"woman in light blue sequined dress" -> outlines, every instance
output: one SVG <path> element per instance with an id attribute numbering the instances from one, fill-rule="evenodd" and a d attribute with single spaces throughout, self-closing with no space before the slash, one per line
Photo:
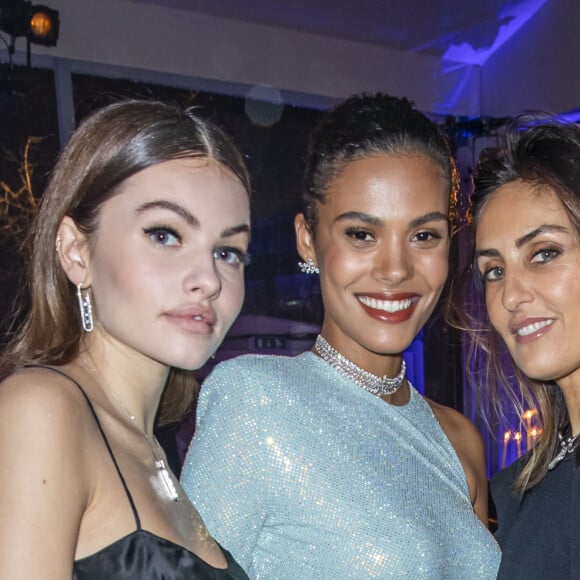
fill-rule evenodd
<path id="1" fill-rule="evenodd" d="M 325 313 L 321 332 L 312 351 L 294 357 L 244 356 L 219 365 L 203 385 L 197 415 L 197 430 L 183 467 L 183 483 L 215 537 L 228 547 L 253 579 L 331 580 L 381 578 L 495 578 L 499 563 L 499 549 L 487 528 L 487 483 L 481 439 L 473 426 L 460 413 L 424 399 L 406 379 L 402 354 L 433 312 L 448 274 L 449 217 L 458 177 L 446 142 L 434 125 L 405 99 L 379 95 L 353 97 L 328 113 L 313 137 L 306 177 L 303 212 L 295 220 L 298 248 L 305 273 L 319 274 Z"/>

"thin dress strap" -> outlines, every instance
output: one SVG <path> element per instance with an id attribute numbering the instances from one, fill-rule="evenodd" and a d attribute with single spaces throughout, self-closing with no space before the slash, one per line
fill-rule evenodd
<path id="1" fill-rule="evenodd" d="M 24 368 L 40 368 L 49 370 L 61 375 L 69 380 L 78 387 L 86 401 L 102 437 L 124 489 L 134 516 L 135 522 L 138 530 L 141 530 L 141 523 L 134 501 L 124 478 L 118 464 L 109 442 L 104 431 L 93 406 L 88 396 L 81 385 L 74 379 L 66 373 L 60 370 L 50 366 L 37 364 L 31 364 L 29 365 L 25 365 Z"/>

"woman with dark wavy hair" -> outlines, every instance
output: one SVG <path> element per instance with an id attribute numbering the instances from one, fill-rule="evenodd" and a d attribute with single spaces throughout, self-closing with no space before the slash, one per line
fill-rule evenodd
<path id="1" fill-rule="evenodd" d="M 447 277 L 450 224 L 457 186 L 455 165 L 445 138 L 434 124 L 407 100 L 379 94 L 354 96 L 327 113 L 312 139 L 304 190 L 304 209 L 294 221 L 303 272 L 319 276 L 325 311 L 321 332 L 312 350 L 296 357 L 244 356 L 219 365 L 202 386 L 195 434 L 183 468 L 183 483 L 216 537 L 226 544 L 252 578 L 285 580 L 397 578 L 494 579 L 499 563 L 499 548 L 487 528 L 487 482 L 481 437 L 462 414 L 423 398 L 406 378 L 403 354 L 433 312 Z"/>
<path id="2" fill-rule="evenodd" d="M 24 321 L 0 361 L 0 462 L 6 467 L 0 480 L 0 578 L 22 579 L 132 580 L 242 579 L 247 577 L 231 557 L 214 541 L 169 468 L 164 453 L 152 432 L 156 415 L 162 423 L 178 420 L 191 403 L 196 384 L 192 371 L 203 365 L 220 343 L 242 306 L 245 257 L 249 240 L 249 178 L 243 162 L 231 140 L 213 124 L 191 113 L 158 102 L 130 101 L 109 105 L 84 121 L 63 150 L 41 202 L 31 236 L 32 254 L 28 279 L 30 300 L 23 308 Z"/>
<path id="3" fill-rule="evenodd" d="M 517 116 L 507 127 L 504 144 L 497 156 L 480 161 L 474 180 L 473 207 L 475 234 L 475 270 L 484 292 L 487 311 L 486 320 L 471 320 L 475 365 L 485 365 L 479 381 L 483 397 L 489 398 L 500 414 L 506 394 L 519 415 L 527 408 L 537 408 L 542 430 L 536 445 L 523 457 L 492 478 L 492 493 L 496 505 L 499 525 L 497 534 L 503 553 L 499 577 L 510 580 L 534 578 L 580 578 L 580 213 L 580 126 L 545 113 L 529 112 Z"/>

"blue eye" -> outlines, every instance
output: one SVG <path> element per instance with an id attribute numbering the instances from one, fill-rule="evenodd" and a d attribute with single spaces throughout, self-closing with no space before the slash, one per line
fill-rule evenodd
<path id="1" fill-rule="evenodd" d="M 218 260 L 231 265 L 248 265 L 250 261 L 250 257 L 249 254 L 237 248 L 231 247 L 223 247 L 216 249 L 213 253 L 214 260 Z"/>
<path id="2" fill-rule="evenodd" d="M 532 257 L 531 262 L 534 263 L 545 263 L 550 262 L 560 254 L 560 250 L 548 248 L 549 249 L 543 249 L 535 253 Z"/>
<path id="3" fill-rule="evenodd" d="M 499 280 L 503 278 L 504 274 L 504 268 L 498 266 L 491 268 L 484 271 L 482 275 L 485 282 L 491 282 Z"/>
<path id="4" fill-rule="evenodd" d="M 144 229 L 144 233 L 156 244 L 163 246 L 177 246 L 181 244 L 181 237 L 173 229 L 166 227 L 155 227 Z"/>

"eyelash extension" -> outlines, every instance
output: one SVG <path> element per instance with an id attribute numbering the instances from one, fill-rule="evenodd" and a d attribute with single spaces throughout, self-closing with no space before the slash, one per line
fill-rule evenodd
<path id="1" fill-rule="evenodd" d="M 224 251 L 226 252 L 230 252 L 234 254 L 238 257 L 239 263 L 244 266 L 248 266 L 251 261 L 251 255 L 247 252 L 240 250 L 239 248 L 227 246 L 223 246 L 215 250 L 214 256 L 219 255 L 219 253 Z"/>
<path id="2" fill-rule="evenodd" d="M 178 232 L 172 227 L 168 226 L 159 225 L 147 228 L 143 228 L 144 235 L 151 236 L 157 233 L 162 233 L 167 234 L 174 237 L 181 244 L 182 239 Z"/>
<path id="3" fill-rule="evenodd" d="M 361 234 L 365 237 L 369 237 L 374 238 L 373 232 L 361 227 L 350 226 L 345 229 L 345 233 L 347 237 L 350 237 L 358 241 L 365 242 L 363 241 L 370 241 L 365 239 L 360 239 L 356 234 Z"/>
<path id="4" fill-rule="evenodd" d="M 551 261 L 562 253 L 562 251 L 560 248 L 552 247 L 545 247 L 534 252 L 531 256 L 532 260 L 538 256 L 546 253 L 550 254 L 550 259 L 547 261 Z M 544 263 L 545 261 L 540 262 Z"/>
<path id="5" fill-rule="evenodd" d="M 413 239 L 414 238 L 420 235 L 423 236 L 429 236 L 429 240 L 420 240 L 422 241 L 426 241 L 439 240 L 443 239 L 443 237 L 440 233 L 436 231 L 426 230 L 422 230 L 417 232 L 413 235 Z"/>
<path id="6" fill-rule="evenodd" d="M 490 283 L 491 283 L 495 282 L 503 278 L 490 279 L 488 278 L 489 274 L 495 270 L 501 270 L 503 274 L 504 268 L 501 266 L 495 266 L 485 270 L 481 275 L 484 285 Z"/>

